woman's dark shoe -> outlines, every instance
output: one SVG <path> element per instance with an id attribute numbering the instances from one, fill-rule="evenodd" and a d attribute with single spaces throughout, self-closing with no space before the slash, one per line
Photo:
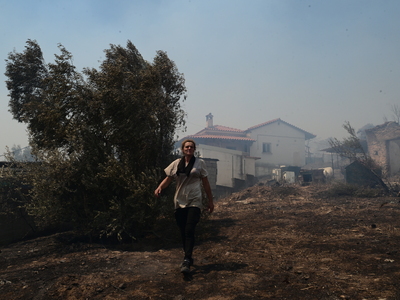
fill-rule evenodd
<path id="1" fill-rule="evenodd" d="M 193 262 L 192 261 L 188 259 L 184 259 L 183 263 L 181 265 L 181 273 L 186 274 L 190 273 L 190 266 L 191 266 Z"/>

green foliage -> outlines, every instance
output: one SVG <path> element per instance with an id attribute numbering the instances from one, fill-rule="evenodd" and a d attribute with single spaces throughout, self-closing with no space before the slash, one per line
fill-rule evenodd
<path id="1" fill-rule="evenodd" d="M 19 209 L 21 205 L 23 205 L 25 199 L 22 186 L 16 179 L 16 177 L 11 173 L 14 173 L 10 166 L 2 166 L 0 172 L 1 170 L 0 183 L 0 216 L 3 215 L 11 216 L 17 214 Z"/>
<path id="2" fill-rule="evenodd" d="M 171 161 L 174 133 L 177 127 L 184 126 L 184 114 L 179 102 L 185 99 L 186 90 L 183 76 L 164 52 L 158 51 L 152 63 L 145 61 L 132 43 L 128 41 L 126 48 L 112 45 L 105 52 L 105 59 L 98 69 L 84 69 L 81 75 L 72 64 L 72 55 L 60 44 L 61 54 L 57 55 L 54 63 L 45 64 L 37 42 L 28 40 L 24 53 L 10 53 L 7 62 L 6 73 L 8 77 L 7 86 L 10 92 L 10 111 L 18 121 L 27 123 L 30 137 L 31 152 L 37 159 L 38 164 L 31 164 L 24 180 L 32 185 L 32 199 L 26 207 L 42 225 L 58 224 L 68 222 L 89 234 L 101 234 L 120 237 L 127 236 L 133 237 L 140 229 L 149 227 L 163 213 L 165 197 L 155 198 L 153 192 L 161 175 L 161 169 Z"/>
<path id="3" fill-rule="evenodd" d="M 45 65 L 42 52 L 38 44 L 34 41 L 28 40 L 24 53 L 10 53 L 8 57 L 5 75 L 9 78 L 6 82 L 12 101 L 10 101 L 10 110 L 16 120 L 20 122 L 26 122 L 35 117 L 35 111 L 30 108 L 40 103 L 44 87 L 43 79 L 47 76 L 48 71 Z"/>

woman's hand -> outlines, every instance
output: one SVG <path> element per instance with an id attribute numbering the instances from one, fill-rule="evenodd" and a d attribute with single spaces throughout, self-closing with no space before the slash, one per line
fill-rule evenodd
<path id="1" fill-rule="evenodd" d="M 162 190 L 161 187 L 158 187 L 154 192 L 155 196 L 158 197 L 160 196 Z"/>
<path id="2" fill-rule="evenodd" d="M 212 213 L 214 209 L 214 205 L 213 200 L 209 200 L 208 207 L 207 209 L 210 214 Z"/>
<path id="3" fill-rule="evenodd" d="M 207 196 L 209 200 L 207 209 L 209 213 L 212 213 L 214 209 L 213 197 L 210 185 L 207 177 L 203 177 L 202 180 L 203 186 Z"/>
<path id="4" fill-rule="evenodd" d="M 158 197 L 160 196 L 162 189 L 163 189 L 169 186 L 169 185 L 172 181 L 173 180 L 172 177 L 167 176 L 161 183 L 158 187 L 154 192 L 155 196 Z"/>

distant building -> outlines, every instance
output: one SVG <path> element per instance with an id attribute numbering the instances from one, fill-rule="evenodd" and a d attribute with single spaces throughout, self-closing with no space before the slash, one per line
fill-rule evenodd
<path id="1" fill-rule="evenodd" d="M 177 146 L 183 140 L 189 138 L 195 140 L 197 144 L 197 150 L 202 157 L 218 159 L 217 164 L 218 173 L 217 178 L 217 185 L 228 187 L 234 189 L 251 185 L 255 179 L 271 175 L 274 168 L 283 165 L 300 167 L 304 165 L 306 160 L 305 147 L 305 141 L 316 136 L 288 123 L 278 118 L 249 128 L 244 130 L 213 124 L 213 116 L 211 113 L 206 116 L 206 127 L 194 135 L 187 136 L 178 141 Z"/>
<path id="2" fill-rule="evenodd" d="M 271 174 L 272 170 L 277 166 L 293 166 L 300 167 L 306 165 L 306 160 L 305 141 L 316 137 L 316 136 L 278 118 L 249 128 L 245 131 L 248 136 L 256 141 L 250 146 L 250 156 L 261 157 L 256 163 L 256 176 L 260 177 Z"/>
<path id="3" fill-rule="evenodd" d="M 400 125 L 395 122 L 388 122 L 374 127 L 365 131 L 367 139 L 368 148 L 368 152 L 371 158 L 379 165 L 383 167 L 383 171 L 387 173 L 390 176 L 392 176 L 400 173 Z"/>

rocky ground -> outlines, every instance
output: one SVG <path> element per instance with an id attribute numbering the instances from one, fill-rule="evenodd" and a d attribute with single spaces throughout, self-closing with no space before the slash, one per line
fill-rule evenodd
<path id="1" fill-rule="evenodd" d="M 195 249 L 195 264 L 189 276 L 180 275 L 178 266 L 182 258 L 178 236 L 173 222 L 166 220 L 164 225 L 134 244 L 113 246 L 85 243 L 70 239 L 70 233 L 62 233 L 21 242 L 0 248 L 0 299 L 9 299 L 215 299 L 231 300 L 246 299 L 362 299 L 389 300 L 400 299 L 400 208 L 399 197 L 353 197 L 327 194 L 328 186 L 286 187 L 256 186 L 219 200 L 212 216 L 200 224 L 198 230 L 198 245 Z"/>

